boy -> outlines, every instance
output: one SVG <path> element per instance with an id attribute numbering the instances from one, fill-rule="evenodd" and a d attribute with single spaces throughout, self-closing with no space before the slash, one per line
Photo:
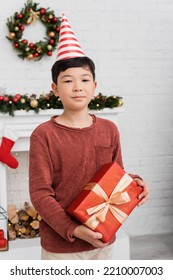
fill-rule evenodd
<path id="1" fill-rule="evenodd" d="M 115 161 L 123 168 L 118 128 L 110 121 L 99 118 L 88 113 L 88 106 L 94 94 L 96 88 L 95 73 L 95 66 L 92 60 L 84 55 L 65 17 L 63 17 L 61 31 L 60 30 L 59 54 L 58 59 L 54 64 L 52 68 L 52 89 L 55 95 L 60 97 L 64 108 L 62 115 L 52 117 L 50 120 L 37 127 L 31 136 L 29 177 L 30 179 L 30 194 L 32 203 L 42 218 L 40 226 L 40 231 L 42 251 L 42 259 L 111 259 L 113 244 L 115 237 L 108 244 L 101 241 L 101 234 L 90 229 L 74 220 L 64 211 L 94 175 L 104 164 Z M 139 195 L 141 200 L 139 205 L 143 204 L 148 198 L 148 187 L 138 176 L 132 175 L 138 184 L 143 187 L 143 192 Z M 75 39 L 69 48 L 66 43 Z M 68 29 L 70 37 L 66 40 Z"/>

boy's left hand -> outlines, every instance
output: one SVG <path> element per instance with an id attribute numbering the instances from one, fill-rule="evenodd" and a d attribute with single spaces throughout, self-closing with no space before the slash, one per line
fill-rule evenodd
<path id="1" fill-rule="evenodd" d="M 145 182 L 138 178 L 134 178 L 134 182 L 135 180 L 139 186 L 143 188 L 143 190 L 138 197 L 140 199 L 140 203 L 139 201 L 138 205 L 139 206 L 145 203 L 149 198 L 149 188 L 147 184 Z"/>

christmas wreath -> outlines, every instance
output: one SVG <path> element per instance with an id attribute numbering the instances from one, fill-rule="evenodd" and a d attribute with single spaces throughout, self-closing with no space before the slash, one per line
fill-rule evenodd
<path id="1" fill-rule="evenodd" d="M 51 56 L 56 47 L 59 37 L 60 24 L 61 22 L 60 18 L 56 17 L 53 11 L 48 8 L 38 7 L 39 3 L 35 3 L 31 0 L 28 0 L 25 6 L 19 13 L 17 12 L 11 17 L 7 19 L 7 23 L 6 24 L 8 28 L 9 32 L 8 36 L 5 37 L 12 42 L 13 48 L 19 52 L 18 56 L 23 59 L 28 58 L 26 59 L 33 60 L 40 60 L 44 55 Z M 36 22 L 40 20 L 44 25 L 46 29 L 46 33 L 47 37 L 34 43 L 22 38 L 25 27 L 26 26 Z"/>

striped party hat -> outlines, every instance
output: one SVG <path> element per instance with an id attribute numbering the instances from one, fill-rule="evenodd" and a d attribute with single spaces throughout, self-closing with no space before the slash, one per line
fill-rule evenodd
<path id="1" fill-rule="evenodd" d="M 58 51 L 57 60 L 64 60 L 66 59 L 78 57 L 85 56 L 85 55 L 78 41 L 75 36 L 74 32 L 73 32 L 71 27 L 67 19 L 63 13 L 62 20 L 60 30 L 58 46 Z"/>

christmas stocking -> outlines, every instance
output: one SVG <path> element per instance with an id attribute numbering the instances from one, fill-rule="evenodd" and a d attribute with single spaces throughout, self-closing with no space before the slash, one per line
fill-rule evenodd
<path id="1" fill-rule="evenodd" d="M 15 142 L 18 138 L 18 137 L 17 133 L 16 133 L 11 130 L 7 128 L 5 128 L 4 133 L 2 137 L 2 140 L 0 148 L 0 162 L 4 163 L 5 164 L 14 169 L 18 167 L 18 162 L 10 153 L 12 148 L 15 143 Z"/>

